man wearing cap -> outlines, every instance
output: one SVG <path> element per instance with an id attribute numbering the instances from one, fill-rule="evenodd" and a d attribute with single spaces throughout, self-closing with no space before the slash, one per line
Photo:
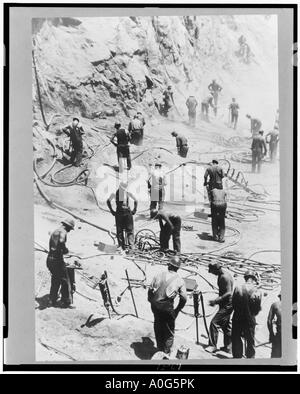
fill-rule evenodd
<path id="1" fill-rule="evenodd" d="M 161 162 L 156 162 L 155 165 L 154 169 L 150 172 L 150 176 L 148 180 L 148 188 L 150 196 L 151 201 L 150 204 L 150 218 L 152 214 L 152 211 L 157 209 L 157 205 L 159 210 L 163 208 L 163 202 L 165 197 L 165 193 L 166 179 L 164 172 L 162 170 L 162 166 Z"/>
<path id="2" fill-rule="evenodd" d="M 131 170 L 131 159 L 129 143 L 130 141 L 130 136 L 128 131 L 121 127 L 121 122 L 117 121 L 114 126 L 116 130 L 116 131 L 110 140 L 113 145 L 117 147 L 117 155 L 119 167 L 120 172 L 123 172 L 123 159 L 127 159 L 127 170 Z"/>
<path id="3" fill-rule="evenodd" d="M 178 155 L 184 158 L 185 158 L 187 157 L 188 149 L 189 151 L 187 139 L 183 135 L 179 135 L 177 132 L 173 131 L 171 134 L 172 136 L 176 138 L 176 144 Z"/>
<path id="4" fill-rule="evenodd" d="M 218 161 L 214 159 L 209 165 L 206 170 L 204 174 L 204 187 L 206 187 L 207 188 L 209 201 L 211 201 L 211 190 L 216 188 L 217 189 L 223 189 L 223 184 L 224 172 L 221 166 L 220 167 Z"/>
<path id="5" fill-rule="evenodd" d="M 257 118 L 251 117 L 248 113 L 246 116 L 250 121 L 250 130 L 253 138 L 254 137 L 258 135 L 260 130 L 262 126 L 262 121 Z"/>
<path id="6" fill-rule="evenodd" d="M 282 355 L 282 349 L 281 326 L 281 294 L 278 295 L 279 300 L 273 303 L 270 308 L 267 320 L 267 324 L 269 332 L 270 337 L 270 341 L 272 346 L 271 358 L 280 358 Z"/>
<path id="7" fill-rule="evenodd" d="M 193 127 L 195 127 L 196 119 L 196 108 L 198 104 L 197 100 L 196 100 L 195 96 L 191 95 L 192 96 L 189 96 L 186 102 L 186 105 L 188 109 L 189 125 Z"/>
<path id="8" fill-rule="evenodd" d="M 233 129 L 236 129 L 237 125 L 238 116 L 239 112 L 239 104 L 237 103 L 235 98 L 232 98 L 232 101 L 230 105 L 229 106 L 230 116 L 231 122 L 230 127 L 233 127 Z"/>
<path id="9" fill-rule="evenodd" d="M 162 351 L 169 355 L 174 341 L 175 321 L 179 313 L 185 305 L 187 300 L 186 288 L 183 280 L 177 272 L 180 267 L 180 259 L 176 256 L 171 258 L 168 264 L 168 270 L 160 272 L 153 278 L 148 291 L 148 300 L 151 304 L 151 308 L 154 315 L 154 329 L 158 351 Z M 179 301 L 176 307 L 174 309 L 174 301 L 177 296 L 179 297 Z"/>
<path id="10" fill-rule="evenodd" d="M 84 131 L 81 125 L 79 125 L 79 119 L 75 117 L 74 117 L 71 125 L 62 128 L 62 131 L 68 135 L 69 136 L 72 148 L 70 160 L 73 165 L 76 166 L 80 166 L 82 159 L 83 147 L 83 143 L 82 136 L 84 133 Z"/>
<path id="11" fill-rule="evenodd" d="M 233 310 L 232 305 L 232 297 L 234 282 L 232 275 L 226 270 L 218 263 L 209 264 L 209 268 L 208 272 L 219 277 L 217 282 L 219 290 L 219 296 L 215 299 L 210 301 L 209 304 L 212 306 L 218 305 L 219 309 L 217 313 L 213 318 L 210 324 L 209 333 L 209 346 L 205 350 L 209 352 L 214 352 L 217 350 L 218 334 L 219 329 L 223 330 L 224 338 L 224 346 L 220 349 L 230 354 L 231 350 L 231 326 L 230 317 Z"/>
<path id="12" fill-rule="evenodd" d="M 66 308 L 71 307 L 72 299 L 70 280 L 68 274 L 67 267 L 64 261 L 63 255 L 69 252 L 66 246 L 67 237 L 67 233 L 74 229 L 75 225 L 74 221 L 71 219 L 66 219 L 61 222 L 63 224 L 51 234 L 49 242 L 49 250 L 46 264 L 51 274 L 50 303 L 51 306 L 56 306 L 57 303 L 59 288 L 61 292 L 61 306 Z"/>
<path id="13" fill-rule="evenodd" d="M 124 232 L 125 232 L 129 249 L 133 249 L 134 245 L 134 226 L 133 215 L 135 215 L 137 208 L 138 202 L 134 195 L 127 190 L 128 186 L 126 182 L 121 182 L 120 186 L 116 192 L 111 194 L 107 201 L 107 204 L 110 211 L 115 218 L 117 237 L 119 247 L 125 250 L 127 246 L 125 240 L 124 236 Z M 111 204 L 113 199 L 115 200 L 116 204 L 116 210 L 114 211 Z M 131 209 L 129 199 L 132 199 L 134 203 L 134 207 L 132 211 Z"/>
<path id="14" fill-rule="evenodd" d="M 257 172 L 260 173 L 261 171 L 261 165 L 263 157 L 267 154 L 267 149 L 265 140 L 263 136 L 264 131 L 260 130 L 258 136 L 253 137 L 251 148 L 252 152 L 252 173 L 255 173 L 257 168 Z"/>
<path id="15" fill-rule="evenodd" d="M 162 251 L 167 251 L 169 248 L 169 242 L 172 235 L 173 241 L 173 248 L 175 252 L 180 253 L 181 251 L 181 242 L 180 238 L 181 226 L 181 216 L 168 212 L 164 210 L 152 210 L 150 214 L 151 218 L 159 220 L 160 230 L 160 247 Z"/>
<path id="16" fill-rule="evenodd" d="M 232 353 L 234 358 L 243 358 L 243 343 L 242 338 L 244 338 L 246 345 L 245 354 L 247 358 L 255 358 L 255 337 L 256 315 L 261 311 L 261 305 L 262 295 L 260 291 L 257 287 L 259 283 L 259 275 L 254 271 L 247 271 L 244 276 L 245 284 L 236 287 L 233 293 L 232 302 L 233 307 L 232 330 Z"/>

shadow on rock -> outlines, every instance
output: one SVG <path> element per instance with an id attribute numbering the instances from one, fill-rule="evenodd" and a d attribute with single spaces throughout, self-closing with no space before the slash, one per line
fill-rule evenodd
<path id="1" fill-rule="evenodd" d="M 154 342 L 148 337 L 142 337 L 142 342 L 133 342 L 130 346 L 134 351 L 136 356 L 140 359 L 144 360 L 151 359 L 153 355 L 157 352 L 157 350 L 154 346 Z"/>

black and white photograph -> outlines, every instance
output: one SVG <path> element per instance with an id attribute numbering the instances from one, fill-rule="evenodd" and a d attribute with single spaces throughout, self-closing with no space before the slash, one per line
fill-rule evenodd
<path id="1" fill-rule="evenodd" d="M 89 17 L 32 18 L 32 113 L 33 129 L 36 334 L 36 357 L 38 361 L 135 360 L 281 358 L 281 276 L 279 164 L 280 120 L 278 81 L 277 15 L 248 15 Z"/>

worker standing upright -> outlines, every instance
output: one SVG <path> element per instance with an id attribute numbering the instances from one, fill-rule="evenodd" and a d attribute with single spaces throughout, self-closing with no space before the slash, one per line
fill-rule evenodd
<path id="1" fill-rule="evenodd" d="M 275 129 L 266 135 L 266 141 L 269 145 L 269 153 L 271 162 L 273 163 L 276 161 L 278 145 L 279 141 L 279 136 L 278 129 L 273 128 Z"/>
<path id="2" fill-rule="evenodd" d="M 61 222 L 62 226 L 57 229 L 51 234 L 49 242 L 49 250 L 46 264 L 51 274 L 50 302 L 50 306 L 57 306 L 58 292 L 61 291 L 61 307 L 66 308 L 70 308 L 72 303 L 71 285 L 69 276 L 68 275 L 67 266 L 64 260 L 64 255 L 69 253 L 67 246 L 66 248 L 67 234 L 72 230 L 74 230 L 75 224 L 73 220 L 67 218 Z"/>
<path id="3" fill-rule="evenodd" d="M 124 167 L 123 162 L 124 158 L 127 162 L 127 170 L 131 170 L 131 159 L 129 143 L 130 143 L 130 136 L 128 131 L 127 131 L 123 128 L 121 128 L 121 124 L 118 120 L 114 126 L 116 130 L 116 131 L 110 140 L 113 145 L 117 147 L 117 155 L 119 167 L 119 172 L 123 172 Z"/>
<path id="4" fill-rule="evenodd" d="M 181 226 L 181 216 L 168 212 L 164 210 L 151 210 L 151 218 L 159 220 L 160 230 L 160 247 L 162 251 L 167 251 L 169 248 L 169 242 L 172 235 L 173 241 L 173 248 L 175 252 L 180 253 L 181 251 L 181 242 L 180 238 Z"/>
<path id="5" fill-rule="evenodd" d="M 162 351 L 168 355 L 170 355 L 174 340 L 175 326 L 175 321 L 179 313 L 185 305 L 187 301 L 186 287 L 183 280 L 177 272 L 180 267 L 180 259 L 176 256 L 171 258 L 168 264 L 168 270 L 160 272 L 153 278 L 148 291 L 148 300 L 151 304 L 151 308 L 154 315 L 154 329 L 158 351 Z M 178 305 L 174 309 L 174 301 L 177 296 L 179 297 Z"/>
<path id="6" fill-rule="evenodd" d="M 196 96 L 190 95 L 192 96 L 189 96 L 186 102 L 186 105 L 188 109 L 189 125 L 193 127 L 195 127 L 196 119 L 196 110 L 198 103 L 195 97 Z"/>
<path id="7" fill-rule="evenodd" d="M 281 294 L 278 295 L 279 300 L 273 303 L 270 308 L 267 320 L 267 324 L 270 336 L 270 341 L 272 345 L 271 359 L 272 358 L 280 358 L 282 355 L 282 349 L 281 326 Z"/>
<path id="8" fill-rule="evenodd" d="M 261 165 L 263 157 L 266 155 L 267 151 L 266 143 L 264 137 L 263 139 L 263 135 L 264 131 L 260 130 L 258 136 L 253 137 L 251 148 L 252 152 L 252 173 L 255 173 L 256 169 L 259 174 L 261 171 Z"/>
<path id="9" fill-rule="evenodd" d="M 208 198 L 211 203 L 211 191 L 214 189 L 223 189 L 223 183 L 224 173 L 223 169 L 219 165 L 218 161 L 214 159 L 209 165 L 206 170 L 204 174 L 204 186 L 207 188 Z"/>
<path id="10" fill-rule="evenodd" d="M 250 118 L 250 130 L 253 138 L 254 137 L 258 135 L 260 130 L 261 130 L 262 124 L 261 120 L 260 120 L 257 118 L 251 117 L 248 113 L 246 116 L 249 120 Z"/>
<path id="11" fill-rule="evenodd" d="M 213 352 L 217 351 L 218 333 L 219 329 L 223 330 L 224 338 L 224 346 L 220 350 L 230 353 L 231 351 L 231 326 L 230 317 L 233 311 L 232 304 L 232 297 L 234 281 L 232 275 L 219 264 L 221 263 L 212 263 L 214 264 L 209 264 L 209 268 L 208 272 L 218 277 L 219 296 L 215 299 L 209 302 L 210 306 L 220 305 L 218 311 L 211 321 L 209 331 L 209 346 L 205 350 L 209 352 Z"/>
<path id="12" fill-rule="evenodd" d="M 211 92 L 214 100 L 214 111 L 215 117 L 217 114 L 218 98 L 219 94 L 222 90 L 223 88 L 217 83 L 215 79 L 213 79 L 211 83 L 208 86 L 209 91 Z"/>
<path id="13" fill-rule="evenodd" d="M 230 118 L 230 127 L 233 127 L 231 128 L 236 129 L 237 125 L 239 110 L 239 104 L 237 103 L 235 98 L 232 98 L 232 101 L 230 105 L 229 104 Z"/>
<path id="14" fill-rule="evenodd" d="M 152 211 L 157 209 L 158 208 L 159 210 L 163 208 L 163 204 L 165 197 L 166 176 L 162 170 L 162 166 L 161 162 L 156 162 L 155 165 L 154 170 L 151 171 L 150 174 L 148 181 L 148 188 L 150 196 L 151 201 L 150 204 L 150 216 L 151 218 L 151 213 Z"/>
<path id="15" fill-rule="evenodd" d="M 189 149 L 188 144 L 186 137 L 174 131 L 171 133 L 172 136 L 176 138 L 176 144 L 178 155 L 184 158 L 186 158 Z"/>
<path id="16" fill-rule="evenodd" d="M 138 145 L 136 146 L 141 146 L 143 142 L 143 130 L 145 122 L 142 117 L 140 117 L 137 112 L 132 121 L 129 122 L 128 128 L 130 139 L 131 144 Z"/>
<path id="17" fill-rule="evenodd" d="M 133 217 L 137 210 L 138 203 L 136 198 L 127 190 L 129 185 L 125 182 L 121 182 L 120 186 L 116 192 L 111 194 L 107 201 L 107 205 L 110 211 L 115 218 L 116 227 L 118 244 L 124 251 L 127 247 L 126 242 L 124 235 L 124 231 L 125 232 L 129 249 L 133 249 L 134 245 L 134 224 Z M 132 199 L 134 203 L 134 207 L 132 211 L 131 209 L 129 199 Z M 112 200 L 115 200 L 116 204 L 116 210 L 114 211 L 112 207 Z"/>
<path id="18" fill-rule="evenodd" d="M 174 104 L 174 97 L 172 89 L 173 88 L 169 85 L 167 89 L 163 92 L 163 103 L 162 114 L 166 117 L 167 117 L 170 110 Z"/>
<path id="19" fill-rule="evenodd" d="M 257 287 L 259 280 L 257 273 L 253 271 L 247 271 L 244 276 L 245 284 L 236 287 L 233 293 L 232 302 L 233 307 L 232 330 L 232 353 L 234 358 L 243 358 L 243 345 L 242 338 L 245 338 L 246 345 L 245 354 L 247 358 L 255 358 L 255 337 L 256 315 L 261 311 L 261 305 L 262 295 Z"/>
<path id="20" fill-rule="evenodd" d="M 71 155 L 70 160 L 73 165 L 78 167 L 81 164 L 83 151 L 83 143 L 82 136 L 84 133 L 83 127 L 79 124 L 79 119 L 75 117 L 74 117 L 71 125 L 65 126 L 67 127 L 62 128 L 62 131 L 69 136 L 71 145 L 70 147 L 71 149 Z"/>
<path id="21" fill-rule="evenodd" d="M 201 105 L 201 114 L 203 119 L 209 122 L 209 107 L 211 107 L 214 109 L 214 113 L 216 111 L 215 106 L 213 102 L 213 92 L 211 92 L 211 94 L 204 99 L 202 100 Z"/>
<path id="22" fill-rule="evenodd" d="M 210 193 L 211 197 L 211 210 L 212 230 L 213 238 L 214 240 L 222 243 L 226 241 L 224 239 L 225 233 L 225 218 L 227 206 L 227 197 L 226 193 L 223 189 L 213 188 Z"/>

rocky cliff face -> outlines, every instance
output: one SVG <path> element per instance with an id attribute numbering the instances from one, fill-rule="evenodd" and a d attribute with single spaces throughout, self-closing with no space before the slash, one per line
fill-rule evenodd
<path id="1" fill-rule="evenodd" d="M 130 116 L 138 109 L 149 115 L 157 115 L 154 99 L 159 101 L 163 90 L 168 84 L 172 84 L 178 110 L 175 115 L 179 119 L 185 111 L 185 101 L 189 94 L 194 94 L 199 101 L 207 95 L 207 86 L 214 77 L 223 87 L 223 93 L 220 98 L 220 114 L 226 117 L 227 106 L 232 97 L 236 97 L 241 107 L 241 116 L 247 113 L 263 118 L 269 127 L 273 127 L 275 112 L 278 106 L 277 69 L 277 39 L 276 18 L 263 16 L 228 16 L 166 17 L 153 17 L 69 18 L 39 19 L 33 20 L 33 47 L 44 108 L 46 113 L 75 114 L 88 118 L 109 117 L 117 116 L 123 118 Z M 40 113 L 35 79 L 33 79 L 33 103 L 34 117 L 39 119 Z"/>

